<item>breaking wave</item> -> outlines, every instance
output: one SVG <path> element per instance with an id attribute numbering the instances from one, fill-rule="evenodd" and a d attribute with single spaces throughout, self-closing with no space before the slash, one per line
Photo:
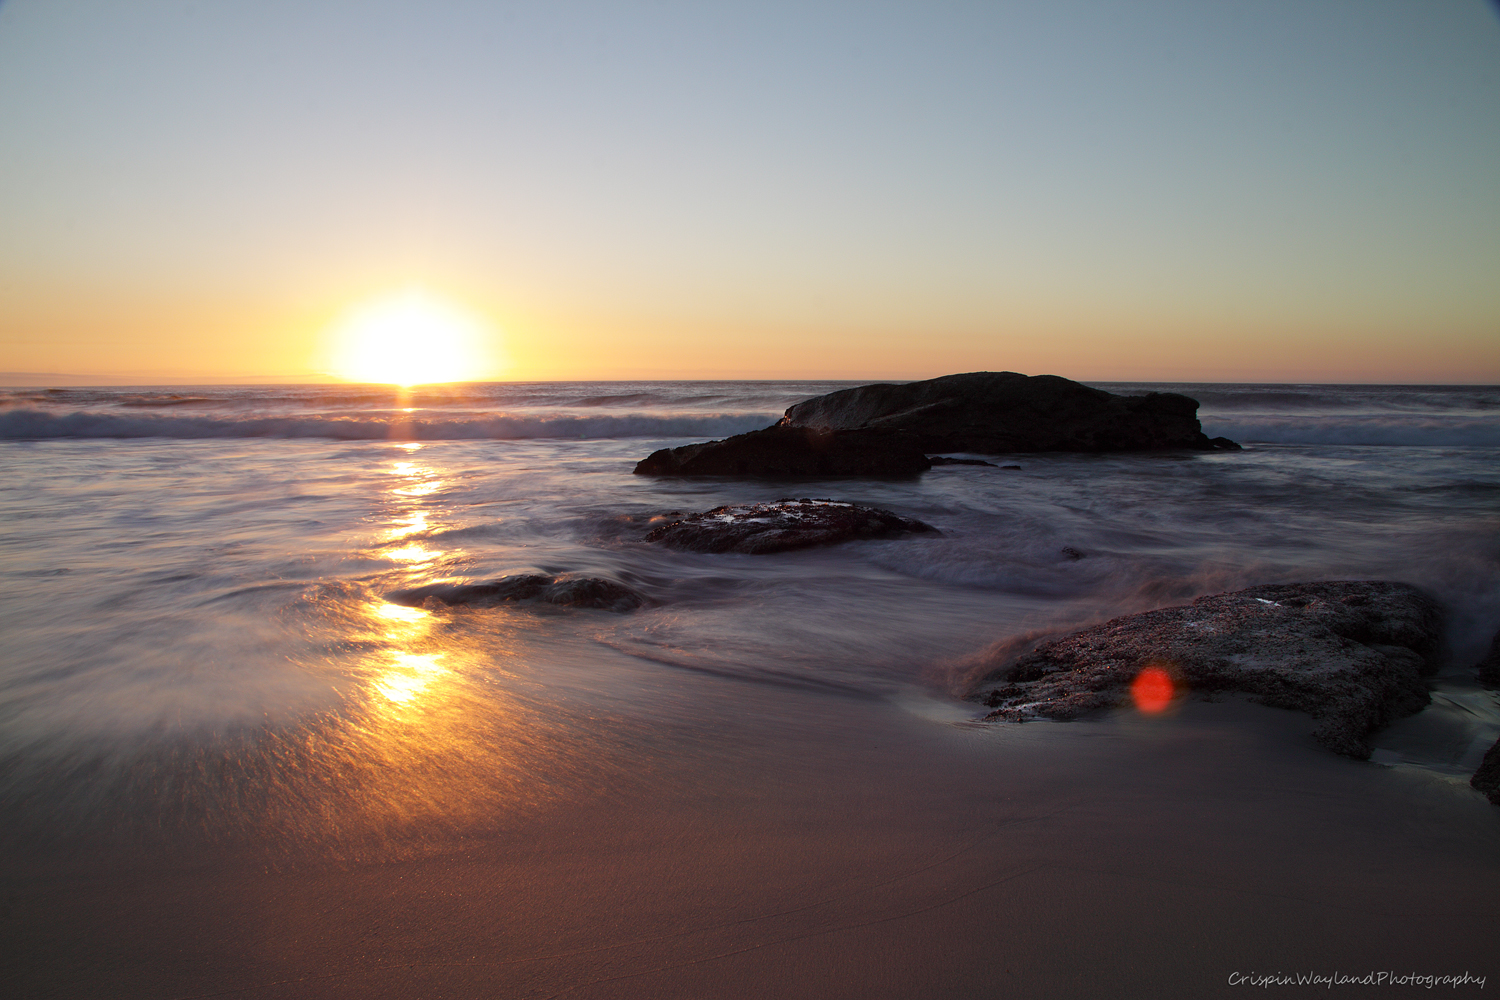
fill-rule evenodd
<path id="1" fill-rule="evenodd" d="M 77 412 L 61 414 L 29 409 L 0 411 L 0 440 L 172 438 L 189 439 L 246 438 L 369 440 L 408 440 L 413 441 L 560 438 L 588 439 L 642 437 L 723 437 L 758 429 L 773 423 L 779 414 L 757 413 L 638 415 L 539 416 L 502 414 L 425 416 L 384 415 L 376 416 L 299 415 L 234 418 L 223 417 Z"/>
<path id="2" fill-rule="evenodd" d="M 1500 421 L 1492 417 L 1458 416 L 1399 416 L 1388 414 L 1348 416 L 1322 414 L 1312 418 L 1261 414 L 1227 418 L 1206 414 L 1202 418 L 1203 429 L 1211 436 L 1224 436 L 1243 444 L 1265 443 L 1274 444 L 1450 447 L 1500 447 Z"/>

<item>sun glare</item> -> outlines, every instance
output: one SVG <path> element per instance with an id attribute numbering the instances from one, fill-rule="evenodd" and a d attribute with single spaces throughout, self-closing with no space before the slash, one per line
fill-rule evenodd
<path id="1" fill-rule="evenodd" d="M 487 376 L 490 360 L 486 352 L 487 331 L 483 323 L 468 313 L 423 292 L 411 291 L 370 302 L 351 311 L 331 330 L 332 372 L 351 381 L 394 384 L 404 386 L 444 382 L 476 380 Z"/>
<path id="2" fill-rule="evenodd" d="M 1171 675 L 1161 667 L 1152 665 L 1145 668 L 1137 675 L 1131 685 L 1130 691 L 1137 708 L 1142 712 L 1149 715 L 1160 714 L 1170 706 L 1177 692 Z"/>

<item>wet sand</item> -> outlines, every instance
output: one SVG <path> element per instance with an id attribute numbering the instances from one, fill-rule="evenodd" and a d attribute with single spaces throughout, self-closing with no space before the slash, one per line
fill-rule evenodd
<path id="1" fill-rule="evenodd" d="M 193 998 L 680 997 L 932 998 L 1244 995 L 1230 976 L 1298 971 L 1500 975 L 1493 935 L 1500 913 L 1500 811 L 1454 780 L 1340 758 L 1313 743 L 1309 718 L 1238 702 L 1190 703 L 1174 717 L 978 726 L 944 722 L 938 702 L 910 711 L 892 704 L 687 676 L 673 681 L 693 704 L 718 706 L 688 738 L 666 732 L 650 747 L 604 744 L 617 763 L 591 780 L 535 774 L 557 792 L 526 808 L 341 853 L 325 843 L 217 842 L 163 834 L 155 843 L 69 839 L 13 846 L 4 853 L 3 976 L 17 996 Z"/>

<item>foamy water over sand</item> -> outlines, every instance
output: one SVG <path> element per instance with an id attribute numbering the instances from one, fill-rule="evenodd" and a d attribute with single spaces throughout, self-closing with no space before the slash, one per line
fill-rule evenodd
<path id="1" fill-rule="evenodd" d="M 1404 904 L 1368 881 L 1396 877 L 1426 914 L 1447 893 L 1452 921 L 1491 912 L 1500 814 L 1463 783 L 1500 726 L 1496 703 L 1466 672 L 1500 622 L 1500 390 L 1472 387 L 1170 386 L 1202 400 L 1204 431 L 1244 442 L 1243 453 L 1009 456 L 990 460 L 1019 469 L 945 465 L 914 479 L 774 482 L 633 477 L 633 463 L 656 449 L 766 426 L 789 404 L 847 383 L 571 383 L 393 393 L 367 387 L 10 390 L 0 402 L 5 656 L 0 672 L 0 808 L 10 849 L 11 914 L 40 950 L 13 960 L 18 976 L 88 996 L 90 957 L 112 939 L 102 913 L 143 906 L 162 933 L 206 926 L 278 944 L 259 955 L 197 943 L 198 960 L 163 971 L 142 938 L 118 995 L 200 995 L 231 983 L 276 995 L 384 995 L 360 975 L 400 966 L 379 989 L 409 996 L 418 967 L 438 986 L 503 984 L 498 995 L 970 995 L 979 981 L 1088 996 L 1124 949 L 1157 947 L 1106 928 L 1167 903 L 1236 927 L 1197 945 L 1197 966 L 1151 978 L 1163 995 L 1200 996 L 1224 985 L 1207 970 L 1246 957 L 1228 942 L 1259 934 L 1264 961 L 1317 957 L 1318 904 L 1290 883 L 1338 882 L 1346 908 L 1404 921 Z M 1390 578 L 1423 586 L 1449 609 L 1449 657 L 1432 708 L 1374 739 L 1385 767 L 1342 760 L 1315 748 L 1300 717 L 1244 704 L 1190 705 L 1177 717 L 1004 727 L 972 724 L 982 709 L 959 698 L 993 643 L 1255 584 L 1333 578 Z M 683 554 L 641 540 L 672 514 L 790 496 L 848 499 L 924 520 L 942 533 L 767 556 Z M 520 573 L 606 577 L 649 598 L 635 613 L 543 607 L 409 608 L 385 595 L 435 581 L 479 581 Z M 423 886 L 423 902 L 489 879 L 490 894 L 393 932 L 392 955 L 356 948 L 394 864 Z M 334 883 L 362 916 L 328 916 L 309 951 L 284 939 Z M 1082 966 L 1013 921 L 1030 899 L 1033 923 L 1090 927 Z M 1360 918 L 1323 940 L 1374 962 L 1382 940 Z M 1221 912 L 1231 898 L 1297 932 L 1297 945 Z M 1401 958 L 1463 961 L 1467 930 Z M 839 965 L 841 951 L 881 966 L 889 991 Z M 1064 900 L 1113 885 L 1083 926 Z M 430 928 L 450 919 L 473 927 L 444 944 Z M 1120 888 L 1153 872 L 1165 880 L 1137 898 Z M 213 864 L 223 897 L 185 873 Z M 886 934 L 926 943 L 893 959 Z M 346 971 L 309 985 L 320 961 Z M 77 894 L 48 893 L 66 871 Z M 1025 938 L 1036 964 L 1005 949 Z"/>

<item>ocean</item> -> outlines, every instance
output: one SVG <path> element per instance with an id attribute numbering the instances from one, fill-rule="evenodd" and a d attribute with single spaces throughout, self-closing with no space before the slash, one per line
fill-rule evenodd
<path id="1" fill-rule="evenodd" d="M 1110 741 L 1115 757 L 1159 753 L 1174 738 L 1199 741 L 1167 767 L 1259 766 L 1236 732 L 1275 733 L 1314 783 L 1356 781 L 1383 804 L 1419 801 L 1464 815 L 1460 847 L 1431 848 L 1430 864 L 1494 856 L 1498 829 L 1465 779 L 1500 730 L 1500 707 L 1469 671 L 1500 624 L 1500 387 L 1099 383 L 1113 392 L 1178 391 L 1198 399 L 1204 432 L 1241 442 L 1243 452 L 984 456 L 997 467 L 948 465 L 907 480 L 650 479 L 631 471 L 651 451 L 764 427 L 797 401 L 858 382 L 495 383 L 397 390 L 370 386 L 145 387 L 0 390 L 0 635 L 0 831 L 11 857 L 12 912 L 60 929 L 89 919 L 40 902 L 61 871 L 191 867 L 209 856 L 265 872 L 337 871 L 447 857 L 489 837 L 535 846 L 543 828 L 562 843 L 538 871 L 584 858 L 578 809 L 635 817 L 651 801 L 656 868 L 631 869 L 644 884 L 708 857 L 688 832 L 732 798 L 740 818 L 818 814 L 885 764 L 882 806 L 818 844 L 842 858 L 882 829 L 959 842 L 981 822 L 957 780 L 950 754 L 1054 788 L 1084 779 L 1067 768 Z M 1128 719 L 1020 726 L 980 723 L 966 686 L 1006 641 L 1259 583 L 1388 578 L 1422 586 L 1448 609 L 1447 653 L 1430 709 L 1375 736 L 1375 765 L 1342 760 L 1317 749 L 1288 714 L 1249 705 L 1204 705 L 1150 725 Z M 878 506 L 931 523 L 940 533 L 762 556 L 683 553 L 643 542 L 650 528 L 683 513 L 788 497 L 831 498 Z M 650 601 L 634 613 L 549 607 L 403 608 L 385 595 L 433 581 L 477 581 L 524 573 L 604 577 L 626 583 Z M 299 961 L 279 952 L 155 977 L 147 960 L 131 965 L 121 994 L 166 995 L 223 984 L 203 969 L 268 983 Z M 823 891 L 798 881 L 775 900 L 720 899 L 716 928 Z M 703 926 L 703 912 L 645 908 L 663 926 Z M 626 995 L 612 973 L 578 972 L 599 996 Z M 86 968 L 58 929 L 45 954 Z M 585 867 L 562 881 L 586 897 L 576 880 L 625 878 Z M 932 824 L 913 834 L 903 816 L 920 802 Z M 645 977 L 643 995 L 694 995 Z M 557 960 L 545 991 L 575 989 Z M 50 975 L 28 958 L 20 971 L 40 983 Z M 111 898 L 147 898 L 146 880 Z M 1399 852 L 1373 845 L 1374 870 Z M 1274 799 L 1284 820 L 1302 807 Z"/>

